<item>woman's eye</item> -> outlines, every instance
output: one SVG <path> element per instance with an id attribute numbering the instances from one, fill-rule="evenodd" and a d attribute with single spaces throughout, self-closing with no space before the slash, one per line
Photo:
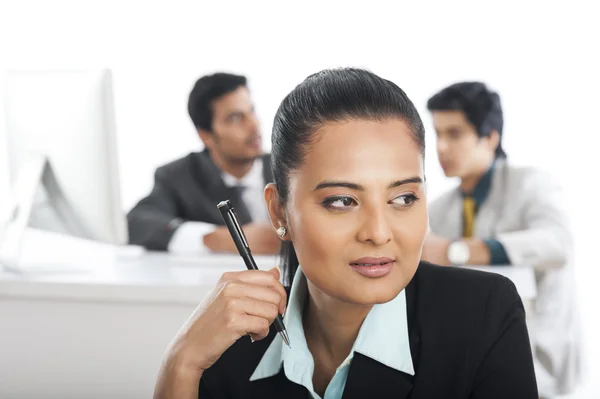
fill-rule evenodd
<path id="1" fill-rule="evenodd" d="M 356 202 L 353 198 L 349 197 L 332 197 L 324 200 L 323 203 L 326 207 L 336 209 L 343 209 L 352 206 L 352 205 L 356 204 Z"/>
<path id="2" fill-rule="evenodd" d="M 411 205 L 419 199 L 413 194 L 404 194 L 393 199 L 392 202 L 396 205 L 405 206 L 409 206 Z"/>

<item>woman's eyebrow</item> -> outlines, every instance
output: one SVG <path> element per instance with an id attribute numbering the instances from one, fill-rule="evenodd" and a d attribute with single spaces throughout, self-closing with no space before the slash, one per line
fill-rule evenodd
<path id="1" fill-rule="evenodd" d="M 350 189 L 358 191 L 364 191 L 364 187 L 362 185 L 355 183 L 343 181 L 323 181 L 317 185 L 314 189 L 314 191 L 326 188 L 337 187 L 341 187 Z M 424 180 L 420 177 L 417 176 L 392 182 L 387 188 L 393 188 L 407 184 L 414 183 L 422 184 Z"/>

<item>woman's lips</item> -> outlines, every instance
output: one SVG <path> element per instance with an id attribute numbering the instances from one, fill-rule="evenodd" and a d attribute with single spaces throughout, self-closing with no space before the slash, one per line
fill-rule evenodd
<path id="1" fill-rule="evenodd" d="M 364 257 L 350 263 L 350 265 L 354 271 L 366 277 L 373 278 L 377 278 L 382 277 L 388 274 L 391 270 L 395 262 L 392 258 L 384 258 Z"/>

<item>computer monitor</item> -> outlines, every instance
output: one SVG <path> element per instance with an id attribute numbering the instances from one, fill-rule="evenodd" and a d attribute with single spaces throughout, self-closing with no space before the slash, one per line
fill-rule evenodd
<path id="1" fill-rule="evenodd" d="M 0 264 L 11 267 L 18 263 L 22 239 L 27 226 L 105 243 L 118 245 L 127 243 L 126 218 L 121 205 L 111 74 L 109 70 L 98 70 L 54 71 L 6 71 L 3 84 L 7 147 L 11 187 L 8 207 L 0 215 Z"/>

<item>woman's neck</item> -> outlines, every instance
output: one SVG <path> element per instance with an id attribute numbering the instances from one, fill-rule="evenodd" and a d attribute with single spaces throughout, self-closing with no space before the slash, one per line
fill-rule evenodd
<path id="1" fill-rule="evenodd" d="M 350 352 L 363 322 L 372 307 L 346 303 L 333 298 L 325 294 L 308 282 L 309 293 L 303 317 L 303 324 L 307 343 L 316 363 L 320 360 L 337 367 L 343 362 Z"/>

